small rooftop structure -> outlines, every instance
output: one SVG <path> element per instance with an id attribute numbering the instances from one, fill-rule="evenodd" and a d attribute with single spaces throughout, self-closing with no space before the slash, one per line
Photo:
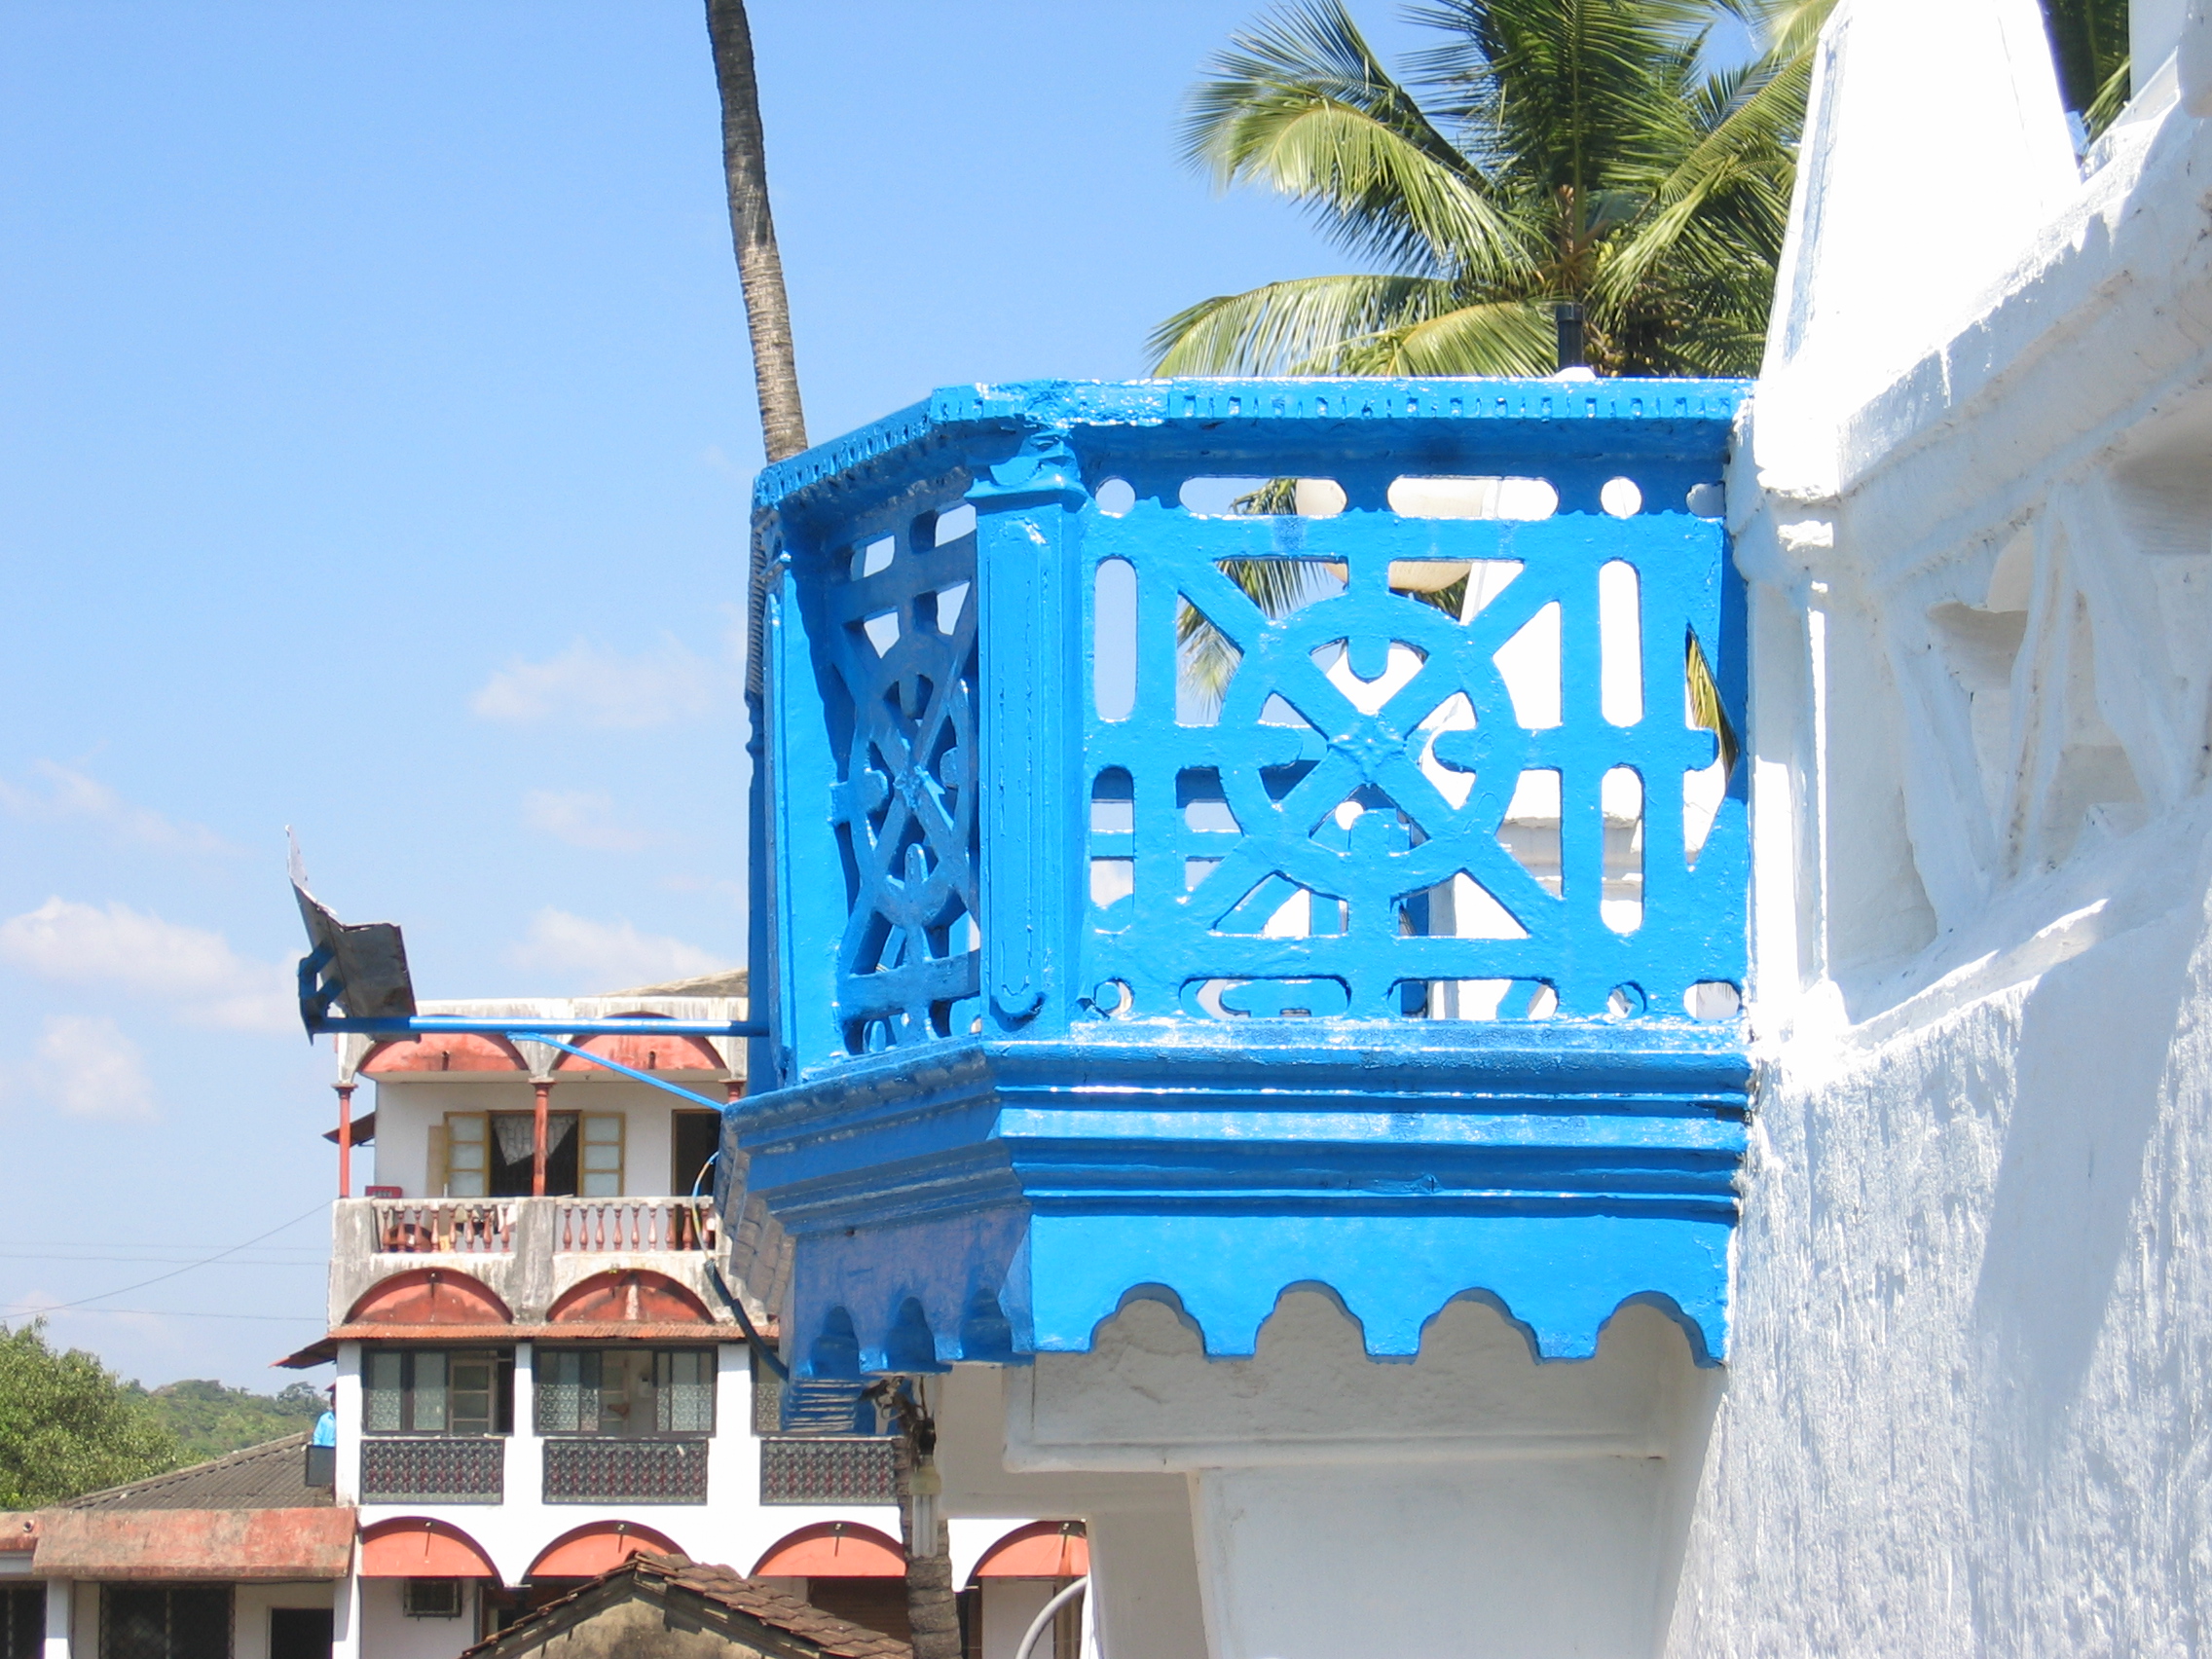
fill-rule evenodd
<path id="1" fill-rule="evenodd" d="M 148 1479 L 77 1496 L 35 1515 L 35 1539 L 31 1572 L 41 1578 L 182 1581 L 333 1580 L 345 1577 L 351 1560 L 355 1512 L 335 1504 L 330 1489 L 307 1485 L 306 1434 L 297 1434 Z"/>
<path id="2" fill-rule="evenodd" d="M 680 1557 L 634 1555 L 621 1566 L 528 1614 L 464 1653 L 492 1659 L 513 1659 L 544 1650 L 559 1641 L 562 1659 L 586 1659 L 641 1652 L 693 1659 L 910 1659 L 908 1643 L 826 1613 L 801 1600 L 723 1567 L 693 1564 Z"/>
<path id="3" fill-rule="evenodd" d="M 66 1511 L 322 1508 L 334 1507 L 331 1488 L 306 1485 L 304 1452 L 310 1436 L 298 1433 L 139 1481 L 82 1494 L 52 1507 Z"/>

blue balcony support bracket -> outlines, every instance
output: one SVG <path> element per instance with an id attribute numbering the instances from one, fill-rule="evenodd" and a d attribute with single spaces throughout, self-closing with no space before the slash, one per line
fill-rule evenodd
<path id="1" fill-rule="evenodd" d="M 960 387 L 762 473 L 756 493 L 756 901 L 764 1032 L 740 1138 L 748 1181 L 795 1238 L 793 1372 L 826 1380 L 1079 1349 L 1130 1294 L 1177 1301 L 1218 1355 L 1243 1353 L 1284 1288 L 1325 1285 L 1362 1324 L 1377 1357 L 1409 1357 L 1439 1308 L 1470 1295 L 1500 1305 L 1545 1359 L 1583 1358 L 1622 1304 L 1666 1308 L 1706 1364 L 1725 1356 L 1728 1263 L 1751 1079 L 1741 1020 L 1749 858 L 1744 791 L 1689 693 L 1708 670 L 1734 729 L 1743 729 L 1742 608 L 1714 501 L 1744 387 L 1713 382 L 1226 381 Z"/>

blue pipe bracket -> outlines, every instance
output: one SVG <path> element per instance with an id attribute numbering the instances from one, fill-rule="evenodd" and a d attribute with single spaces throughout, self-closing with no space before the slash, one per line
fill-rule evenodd
<path id="1" fill-rule="evenodd" d="M 1742 605 L 1717 506 L 1740 382 L 1290 380 L 963 387 L 762 472 L 756 492 L 754 895 L 759 1027 L 740 1140 L 757 1193 L 796 1239 L 794 1370 L 847 1377 L 1083 1348 L 1126 1294 L 1168 1295 L 1206 1330 L 1209 1352 L 1240 1353 L 1285 1286 L 1327 1284 L 1365 1324 L 1372 1352 L 1398 1355 L 1455 1296 L 1495 1297 L 1547 1359 L 1586 1356 L 1615 1308 L 1641 1299 L 1670 1309 L 1705 1363 L 1725 1355 L 1727 1263 L 1750 1078 L 1739 1010 L 1747 964 Z"/>

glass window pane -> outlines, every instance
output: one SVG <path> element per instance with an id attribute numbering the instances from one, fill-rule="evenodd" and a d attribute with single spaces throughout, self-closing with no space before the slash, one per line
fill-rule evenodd
<path id="1" fill-rule="evenodd" d="M 364 1358 L 364 1424 L 367 1431 L 374 1433 L 395 1433 L 402 1429 L 403 1354 L 394 1350 L 374 1348 Z"/>
<path id="2" fill-rule="evenodd" d="M 409 1391 L 410 1419 L 407 1426 L 415 1432 L 445 1432 L 447 1425 L 447 1356 L 441 1350 L 418 1350 L 412 1354 L 413 1372 Z"/>
<path id="3" fill-rule="evenodd" d="M 167 1592 L 170 1603 L 170 1638 L 168 1659 L 231 1659 L 231 1594 L 229 1586 L 177 1587 Z"/>
<path id="4" fill-rule="evenodd" d="M 624 1140 L 625 1119 L 621 1114 L 583 1114 L 581 1121 L 581 1152 L 578 1173 L 578 1194 L 587 1197 L 617 1197 L 623 1192 Z"/>
<path id="5" fill-rule="evenodd" d="M 582 1424 L 579 1408 L 582 1385 L 581 1363 L 584 1356 L 572 1350 L 538 1350 L 535 1361 L 537 1428 L 540 1434 L 571 1434 L 581 1432 Z M 592 1416 L 596 1424 L 596 1408 Z"/>
<path id="6" fill-rule="evenodd" d="M 496 1357 L 487 1351 L 457 1352 L 449 1357 L 449 1432 L 457 1434 L 487 1434 L 493 1431 Z"/>
<path id="7" fill-rule="evenodd" d="M 659 1354 L 660 1386 L 657 1408 L 658 1428 L 665 1433 L 711 1433 L 714 1428 L 714 1388 L 716 1356 L 710 1351 L 677 1350 Z"/>
<path id="8" fill-rule="evenodd" d="M 600 1432 L 608 1435 L 628 1436 L 654 1432 L 650 1382 L 652 1358 L 650 1349 L 612 1349 L 600 1352 L 602 1383 Z"/>
<path id="9" fill-rule="evenodd" d="M 167 1596 L 162 1588 L 110 1584 L 102 1586 L 102 1623 L 100 1648 L 102 1659 L 167 1659 Z"/>
<path id="10" fill-rule="evenodd" d="M 478 1198 L 487 1196 L 488 1159 L 488 1120 L 484 1114 L 449 1114 L 446 1120 L 447 1135 L 446 1155 L 447 1170 L 446 1192 L 450 1197 Z"/>

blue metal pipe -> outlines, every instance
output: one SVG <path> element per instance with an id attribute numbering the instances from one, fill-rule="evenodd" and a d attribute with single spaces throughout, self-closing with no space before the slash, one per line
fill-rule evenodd
<path id="1" fill-rule="evenodd" d="M 519 1025 L 514 1018 L 475 1018 L 419 1015 L 376 1018 L 330 1017 L 316 1021 L 315 1032 L 398 1036 L 444 1034 L 480 1034 L 502 1035 L 533 1031 L 539 1027 Z M 686 1020 L 653 1016 L 588 1020 L 553 1020 L 547 1024 L 571 1036 L 662 1034 L 749 1038 L 767 1036 L 766 1026 L 761 1022 Z"/>
<path id="2" fill-rule="evenodd" d="M 526 1041 L 543 1044 L 588 1060 L 594 1064 L 706 1106 L 719 1113 L 725 1110 L 727 1102 L 719 1102 L 659 1078 L 653 1074 L 624 1065 L 534 1030 L 516 1029 L 509 1026 L 504 1033 L 512 1041 Z M 636 1022 L 631 1022 L 622 1034 L 631 1034 L 637 1030 Z"/>

